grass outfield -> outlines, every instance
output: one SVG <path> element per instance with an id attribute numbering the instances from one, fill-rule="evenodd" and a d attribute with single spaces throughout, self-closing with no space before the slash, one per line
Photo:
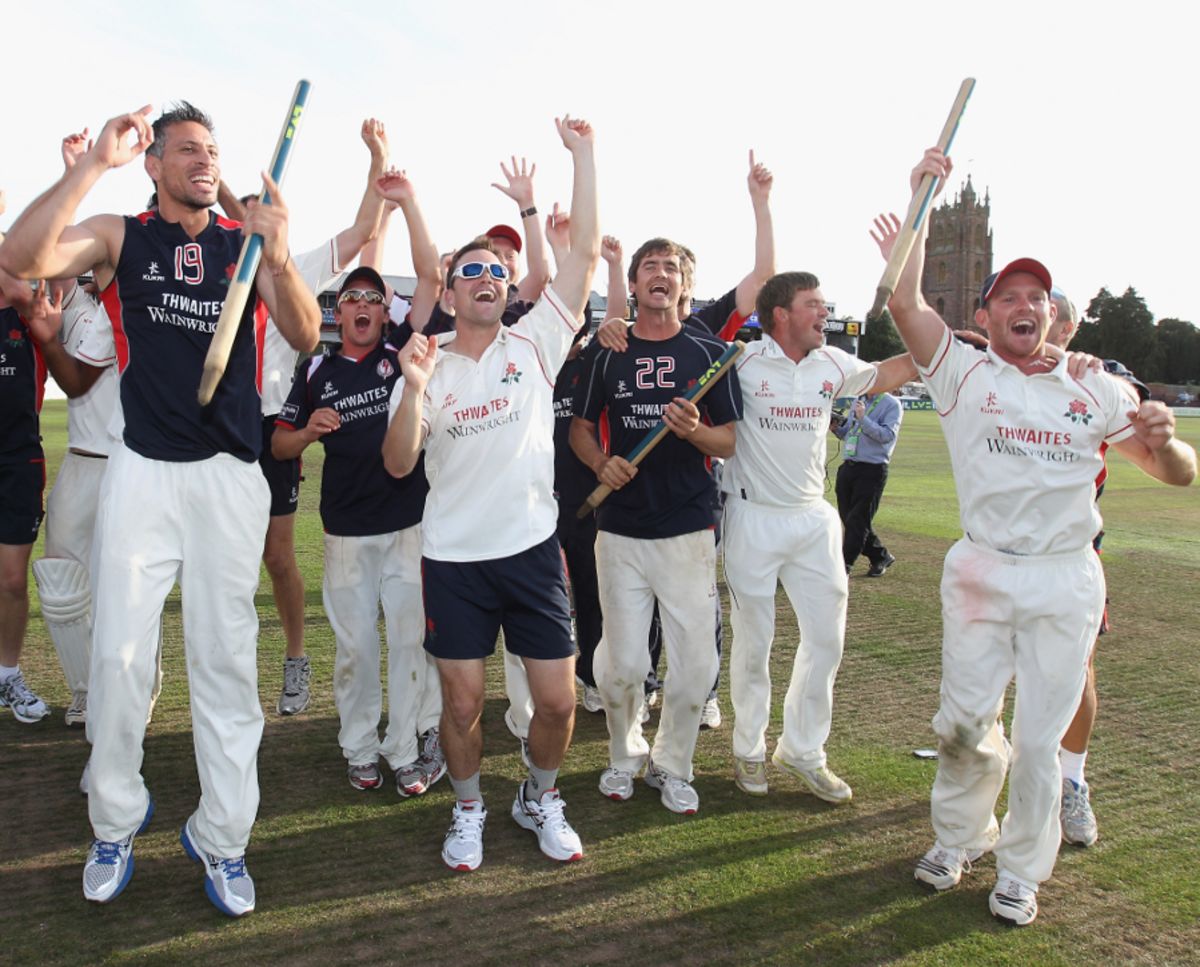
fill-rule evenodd
<path id="1" fill-rule="evenodd" d="M 54 706 L 53 718 L 29 727 L 0 712 L 4 791 L 0 798 L 0 963 L 258 963 L 857 964 L 1194 964 L 1200 941 L 1199 665 L 1195 659 L 1195 576 L 1200 566 L 1200 504 L 1197 492 L 1162 488 L 1116 457 L 1103 503 L 1108 527 L 1105 549 L 1114 627 L 1097 654 L 1101 710 L 1088 768 L 1102 839 L 1089 851 L 1064 847 L 1055 876 L 1041 891 L 1039 922 L 1024 930 L 1002 927 L 986 910 L 995 861 L 987 856 L 957 890 L 935 896 L 913 882 L 912 864 L 931 843 L 927 798 L 935 767 L 910 753 L 934 742 L 929 723 L 937 702 L 940 624 L 937 591 L 941 559 L 959 530 L 946 450 L 933 413 L 908 413 L 877 526 L 900 561 L 881 581 L 852 576 L 847 649 L 836 692 L 830 763 L 856 790 L 852 804 L 835 809 L 800 791 L 797 781 L 772 771 L 769 797 L 747 798 L 732 785 L 727 681 L 722 684 L 723 728 L 701 734 L 695 760 L 701 811 L 689 820 L 667 812 L 643 783 L 629 803 L 613 804 L 595 790 L 606 756 L 604 717 L 581 712 L 560 787 L 586 849 L 585 861 L 558 868 L 506 814 L 523 769 L 501 717 L 505 706 L 499 659 L 490 662 L 483 787 L 490 810 L 484 866 L 470 875 L 449 872 L 439 858 L 453 795 L 447 782 L 419 800 L 400 801 L 393 792 L 357 793 L 346 782 L 330 685 L 334 644 L 320 604 L 321 535 L 316 509 L 321 448 L 310 449 L 298 528 L 298 555 L 307 583 L 307 641 L 314 668 L 313 704 L 305 715 L 284 721 L 275 714 L 284 645 L 265 579 L 260 594 L 260 691 L 267 720 L 259 762 L 262 802 L 247 862 L 257 884 L 258 910 L 240 922 L 227 920 L 204 899 L 202 872 L 181 853 L 177 832 L 198 798 L 187 704 L 177 593 L 167 604 L 164 691 L 145 741 L 144 775 L 158 805 L 153 824 L 137 841 L 135 877 L 116 903 L 97 907 L 82 900 L 79 878 L 90 835 L 85 801 L 75 787 L 88 751 L 82 734 L 61 723 L 68 694 L 34 600 L 23 665 L 28 681 Z M 43 419 L 51 477 L 65 444 L 65 403 L 48 403 Z M 785 683 L 798 636 L 782 595 L 774 681 Z M 1200 443 L 1200 420 L 1180 422 L 1186 440 Z"/>

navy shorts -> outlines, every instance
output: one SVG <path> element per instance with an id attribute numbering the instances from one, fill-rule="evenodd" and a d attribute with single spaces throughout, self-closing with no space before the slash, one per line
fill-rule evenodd
<path id="1" fill-rule="evenodd" d="M 448 562 L 422 558 L 422 578 L 426 626 L 425 649 L 435 657 L 449 659 L 483 659 L 494 653 L 498 631 L 503 627 L 507 651 L 525 658 L 549 660 L 575 656 L 561 551 L 555 534 L 534 547 L 510 557 L 474 562 Z"/>
<path id="2" fill-rule="evenodd" d="M 276 415 L 264 417 L 262 429 L 262 447 L 259 463 L 269 487 L 271 497 L 270 516 L 285 516 L 297 512 L 299 486 L 301 479 L 301 462 L 299 458 L 280 461 L 273 457 L 271 450 L 271 438 L 275 427 Z"/>
<path id="3" fill-rule="evenodd" d="M 0 463 L 0 544 L 19 545 L 33 544 L 36 540 L 43 515 L 43 497 L 45 485 L 45 462 L 43 458 L 34 458 L 29 460 Z"/>

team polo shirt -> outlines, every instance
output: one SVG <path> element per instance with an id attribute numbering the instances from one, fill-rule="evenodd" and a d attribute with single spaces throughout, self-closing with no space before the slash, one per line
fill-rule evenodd
<path id="1" fill-rule="evenodd" d="M 78 286 L 72 290 L 63 308 L 59 339 L 67 354 L 101 370 L 91 388 L 81 396 L 68 399 L 68 443 L 70 447 L 101 455 L 108 455 L 119 438 L 113 436 L 110 430 L 114 410 L 118 404 L 118 382 L 111 325 L 103 308 Z M 89 349 L 96 356 L 88 355 Z"/>
<path id="2" fill-rule="evenodd" d="M 682 396 L 727 348 L 721 340 L 688 326 L 665 341 L 639 339 L 631 328 L 625 352 L 599 349 L 575 399 L 575 415 L 596 424 L 607 411 L 611 454 L 626 456 L 659 422 L 664 409 L 675 397 Z M 606 498 L 597 511 L 597 528 L 627 537 L 650 539 L 671 537 L 712 527 L 716 485 L 706 466 L 706 458 L 695 446 L 668 431 L 658 446 L 645 457 L 632 481 Z M 716 427 L 742 418 L 742 400 L 737 373 L 730 371 L 708 392 L 699 405 L 703 419 Z"/>
<path id="3" fill-rule="evenodd" d="M 702 327 L 724 341 L 731 342 L 747 318 L 738 313 L 735 288 L 722 296 L 710 305 L 693 312 L 685 321 Z"/>
<path id="4" fill-rule="evenodd" d="M 261 448 L 260 355 L 266 313 L 253 290 L 233 342 L 226 370 L 209 405 L 202 408 L 196 398 L 204 363 L 239 256 L 243 235 L 240 224 L 209 213 L 209 225 L 193 240 L 178 223 L 164 222 L 155 211 L 125 218 L 123 245 L 113 279 L 101 295 L 113 328 L 120 378 L 120 398 L 124 416 L 124 443 L 146 458 L 177 462 L 203 460 L 225 451 L 247 462 L 256 461 Z"/>
<path id="5" fill-rule="evenodd" d="M 721 490 L 757 503 L 782 508 L 799 507 L 824 498 L 826 443 L 834 401 L 840 397 L 862 395 L 875 383 L 876 367 L 836 348 L 827 346 L 811 350 L 803 359 L 794 363 L 770 335 L 765 335 L 747 349 L 737 366 L 743 394 L 744 418 L 737 426 L 736 454 L 725 463 Z"/>
<path id="6" fill-rule="evenodd" d="M 939 414 L 950 453 L 964 531 L 972 541 L 1002 552 L 1031 555 L 1076 551 L 1089 545 L 1103 524 L 1094 498 L 1095 480 L 1102 466 L 1101 443 L 1117 443 L 1134 433 L 1128 414 L 1135 407 L 1116 379 L 1105 373 L 1087 373 L 1078 381 L 1067 373 L 1065 358 L 1049 373 L 1027 376 L 991 352 L 975 349 L 954 339 L 947 328 L 928 367 L 918 367 Z"/>
<path id="7" fill-rule="evenodd" d="M 394 349 L 383 343 L 358 360 L 339 354 L 311 359 L 303 379 L 296 380 L 275 424 L 293 431 L 305 427 L 314 411 L 327 407 L 339 412 L 339 428 L 318 438 L 326 451 L 321 483 L 320 512 L 325 532 L 337 536 L 364 536 L 393 533 L 421 522 L 427 486 L 421 465 L 404 478 L 395 478 L 384 469 L 382 447 L 388 424 L 388 402 L 400 370 Z"/>
<path id="8" fill-rule="evenodd" d="M 556 379 L 553 398 L 554 420 L 554 489 L 563 514 L 572 516 L 598 484 L 593 471 L 577 457 L 569 444 L 570 429 L 574 416 L 574 399 L 581 381 L 590 367 L 592 358 L 599 349 L 599 344 L 593 341 L 575 357 L 564 363 Z"/>
<path id="9" fill-rule="evenodd" d="M 25 322 L 14 308 L 0 308 L 0 417 L 0 461 L 13 463 L 41 459 L 43 455 L 39 430 L 38 416 L 42 403 L 46 371 L 42 356 Z"/>
<path id="10" fill-rule="evenodd" d="M 579 325 L 549 286 L 531 310 L 511 327 L 500 326 L 495 338 L 478 361 L 455 352 L 454 333 L 438 337 L 437 365 L 425 391 L 422 407 L 425 465 L 430 487 L 422 529 L 424 556 L 440 561 L 467 562 L 508 557 L 529 549 L 555 534 L 558 510 L 554 499 L 553 386 Z M 398 409 L 404 384 L 402 378 L 393 391 L 391 413 Z"/>
<path id="11" fill-rule="evenodd" d="M 291 389 L 299 355 L 278 330 L 273 320 L 268 316 L 263 345 L 261 412 L 263 416 L 272 416 L 280 413 Z M 342 272 L 336 237 L 316 249 L 292 257 L 293 264 L 308 288 L 315 296 L 331 283 Z"/>

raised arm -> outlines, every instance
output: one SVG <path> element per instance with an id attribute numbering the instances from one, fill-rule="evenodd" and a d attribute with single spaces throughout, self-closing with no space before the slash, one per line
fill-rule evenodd
<path id="1" fill-rule="evenodd" d="M 58 278 L 78 275 L 87 271 L 97 271 L 99 284 L 106 284 L 118 257 L 123 235 L 123 222 L 119 217 L 108 215 L 95 216 L 78 225 L 71 224 L 80 203 L 103 174 L 111 168 L 122 166 L 143 153 L 153 140 L 151 128 L 146 118 L 152 108 L 148 104 L 137 111 L 114 118 L 107 122 L 92 148 L 76 161 L 53 186 L 36 199 L 13 224 L 0 251 L 0 267 L 18 278 Z"/>
<path id="2" fill-rule="evenodd" d="M 405 172 L 393 168 L 384 173 L 376 183 L 377 190 L 388 206 L 399 207 L 404 215 L 409 235 L 412 261 L 417 281 L 410 312 L 410 322 L 418 333 L 423 329 L 441 293 L 443 282 L 440 257 L 436 247 L 430 237 L 429 230 L 417 200 L 414 185 Z M 363 251 L 362 262 L 381 270 L 382 250 L 391 208 L 388 208 L 380 228 L 380 236 Z M 379 262 L 371 261 L 377 250 Z"/>
<path id="3" fill-rule="evenodd" d="M 517 204 L 525 237 L 525 254 L 527 265 L 527 273 L 517 287 L 518 297 L 527 302 L 536 301 L 550 278 L 541 226 L 537 216 L 533 187 L 533 178 L 536 171 L 536 164 L 529 164 L 524 157 L 519 160 L 513 155 L 511 161 L 511 172 L 502 161 L 500 166 L 507 184 L 491 183 L 495 187 Z"/>
<path id="4" fill-rule="evenodd" d="M 755 261 L 752 271 L 738 283 L 736 290 L 736 302 L 738 313 L 745 318 L 753 313 L 758 292 L 766 281 L 775 274 L 775 250 L 773 224 L 769 203 L 769 196 L 773 181 L 773 175 L 764 165 L 755 161 L 754 152 L 750 149 L 749 156 L 750 169 L 747 180 L 755 221 Z"/>
<path id="5" fill-rule="evenodd" d="M 292 348 L 305 352 L 315 349 L 319 337 L 321 313 L 318 303 L 297 269 L 288 249 L 288 209 L 277 185 L 265 170 L 262 177 L 272 203 L 266 206 L 254 198 L 248 205 L 244 231 L 262 235 L 262 259 L 256 275 L 257 288 L 278 330 Z"/>
<path id="6" fill-rule="evenodd" d="M 628 290 L 621 243 L 617 238 L 607 235 L 602 238 L 601 255 L 608 267 L 606 302 L 606 323 L 611 319 L 625 320 L 627 312 L 628 298 Z"/>
<path id="7" fill-rule="evenodd" d="M 546 216 L 545 223 L 545 237 L 554 257 L 556 271 L 563 261 L 570 248 L 570 212 L 560 211 L 558 203 L 554 202 L 551 213 Z"/>
<path id="8" fill-rule="evenodd" d="M 600 236 L 598 224 L 593 130 L 586 121 L 565 117 L 554 121 L 564 145 L 572 154 L 574 173 L 570 227 L 570 248 L 552 284 L 555 292 L 574 318 L 580 315 L 587 303 L 591 282 L 600 253 Z"/>
<path id="9" fill-rule="evenodd" d="M 377 190 L 377 183 L 387 166 L 389 151 L 384 123 L 373 118 L 368 118 L 362 123 L 361 136 L 370 153 L 370 162 L 366 185 L 354 223 L 336 236 L 338 258 L 343 266 L 350 264 L 378 232 L 383 214 L 384 200 Z"/>
<path id="10" fill-rule="evenodd" d="M 416 465 L 425 439 L 425 431 L 422 424 L 423 399 L 426 387 L 436 365 L 437 353 L 437 336 L 426 337 L 419 333 L 414 333 L 398 355 L 404 383 L 400 384 L 401 397 L 399 405 L 390 419 L 382 448 L 384 466 L 393 477 L 403 477 L 410 473 Z"/>
<path id="11" fill-rule="evenodd" d="M 945 322 L 925 301 L 921 292 L 921 280 L 923 272 L 925 240 L 930 220 L 925 217 L 889 304 L 899 334 L 919 366 L 928 366 L 946 330 Z M 940 191 L 952 169 L 951 161 L 938 148 L 929 148 L 910 175 L 910 186 L 915 194 L 924 174 L 931 173 L 938 177 Z M 871 232 L 886 262 L 901 225 L 895 214 L 876 218 L 875 226 L 879 233 Z"/>

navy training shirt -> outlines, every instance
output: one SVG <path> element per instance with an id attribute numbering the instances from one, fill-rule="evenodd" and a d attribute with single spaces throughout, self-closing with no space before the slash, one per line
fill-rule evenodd
<path id="1" fill-rule="evenodd" d="M 421 522 L 428 486 L 424 472 L 423 456 L 411 473 L 402 478 L 394 478 L 385 469 L 381 450 L 387 428 L 390 396 L 400 373 L 395 350 L 384 342 L 359 360 L 339 354 L 312 359 L 303 377 L 296 379 L 276 424 L 292 430 L 304 428 L 315 410 L 328 407 L 337 411 L 341 420 L 339 428 L 319 438 L 326 451 L 321 484 L 320 513 L 325 531 L 335 536 L 366 536 L 393 533 Z"/>
<path id="2" fill-rule="evenodd" d="M 682 396 L 726 349 L 725 343 L 688 325 L 668 340 L 654 341 L 640 339 L 630 330 L 626 352 L 599 349 L 574 398 L 575 415 L 595 424 L 607 410 L 611 454 L 626 456 L 658 423 L 664 408 L 677 396 Z M 655 449 L 642 461 L 632 482 L 611 494 L 597 510 L 598 529 L 629 537 L 651 539 L 677 536 L 712 527 L 716 485 L 706 466 L 706 457 L 694 446 L 669 431 Z M 742 399 L 736 371 L 730 370 L 699 404 L 702 418 L 716 427 L 742 418 Z"/>
<path id="3" fill-rule="evenodd" d="M 6 307 L 0 310 L 0 462 L 18 462 L 42 458 L 38 416 L 42 402 L 46 372 L 42 356 L 25 322 L 14 308 Z"/>

